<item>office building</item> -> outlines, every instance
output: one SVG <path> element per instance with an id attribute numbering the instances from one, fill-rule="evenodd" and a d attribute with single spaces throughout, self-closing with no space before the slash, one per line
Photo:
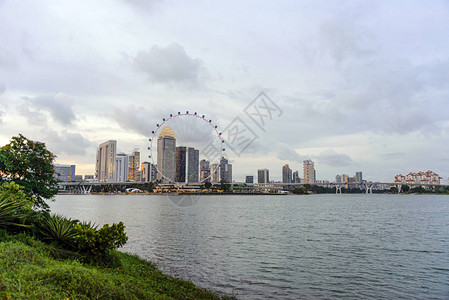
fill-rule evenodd
<path id="1" fill-rule="evenodd" d="M 139 181 L 138 178 L 139 169 L 140 163 L 140 152 L 137 150 L 139 149 L 134 149 L 130 156 L 129 157 L 128 175 L 128 179 L 131 181 Z"/>
<path id="2" fill-rule="evenodd" d="M 301 181 L 300 177 L 299 176 L 299 171 L 295 171 L 294 173 L 293 171 L 293 175 L 292 182 L 295 183 L 300 183 Z"/>
<path id="3" fill-rule="evenodd" d="M 199 150 L 193 149 L 195 148 L 188 147 L 187 150 L 187 182 L 194 183 L 199 182 Z"/>
<path id="4" fill-rule="evenodd" d="M 204 159 L 200 161 L 200 181 L 203 182 L 209 182 L 211 181 L 210 177 L 211 173 L 210 166 L 210 162 Z"/>
<path id="5" fill-rule="evenodd" d="M 336 175 L 335 182 L 338 183 L 342 183 L 342 176 L 338 175 Z"/>
<path id="6" fill-rule="evenodd" d="M 157 176 L 157 169 L 155 165 L 149 162 L 143 162 L 141 165 L 141 182 L 153 182 L 156 180 Z"/>
<path id="7" fill-rule="evenodd" d="M 116 172 L 115 170 L 116 177 L 116 181 L 119 182 L 124 182 L 128 181 L 129 175 L 128 177 L 129 167 L 129 158 L 128 154 L 120 153 L 116 155 Z"/>
<path id="8" fill-rule="evenodd" d="M 224 179 L 226 182 L 231 183 L 232 181 L 232 164 L 226 164 L 225 166 Z"/>
<path id="9" fill-rule="evenodd" d="M 180 146 L 176 147 L 175 156 L 175 182 L 181 183 L 185 183 L 186 181 L 186 153 L 187 155 L 186 147 Z"/>
<path id="10" fill-rule="evenodd" d="M 292 170 L 289 166 L 288 164 L 287 164 L 282 167 L 282 182 L 285 183 L 292 183 Z"/>
<path id="11" fill-rule="evenodd" d="M 220 170 L 219 164 L 211 164 L 210 166 L 211 178 L 211 182 L 214 183 L 218 183 L 220 180 L 220 175 L 219 168 Z"/>
<path id="12" fill-rule="evenodd" d="M 356 171 L 355 176 L 356 183 L 362 183 L 363 181 L 362 172 L 357 172 Z"/>
<path id="13" fill-rule="evenodd" d="M 269 183 L 269 170 L 267 169 L 259 169 L 258 172 L 258 183 Z"/>
<path id="14" fill-rule="evenodd" d="M 226 158 L 222 157 L 221 156 L 219 167 L 220 171 L 219 169 L 220 178 L 219 181 L 224 180 L 229 183 L 233 182 L 232 181 L 232 164 L 229 164 L 228 160 Z"/>
<path id="15" fill-rule="evenodd" d="M 175 178 L 175 159 L 176 143 L 176 139 L 174 134 L 172 130 L 169 126 L 165 126 L 161 131 L 158 138 L 157 143 L 157 166 L 160 173 L 157 174 L 157 178 L 162 180 L 165 183 L 169 182 L 173 182 Z"/>
<path id="16" fill-rule="evenodd" d="M 110 140 L 99 145 L 97 152 L 96 161 L 96 172 L 95 176 L 99 182 L 112 182 L 116 181 L 116 160 L 117 142 L 114 140 Z"/>
<path id="17" fill-rule="evenodd" d="M 254 184 L 254 176 L 246 176 L 246 178 L 245 183 L 248 184 Z"/>
<path id="18" fill-rule="evenodd" d="M 91 182 L 95 181 L 94 180 L 94 177 L 96 176 L 93 175 L 85 175 L 84 177 L 84 181 Z"/>
<path id="19" fill-rule="evenodd" d="M 74 177 L 74 181 L 77 182 L 82 182 L 83 180 L 83 179 L 82 175 L 75 175 Z"/>
<path id="20" fill-rule="evenodd" d="M 71 182 L 75 181 L 75 165 L 54 164 L 54 168 L 55 174 L 54 176 L 57 181 L 62 182 Z"/>
<path id="21" fill-rule="evenodd" d="M 304 160 L 303 163 L 304 181 L 305 184 L 315 184 L 316 182 L 316 172 L 314 166 L 314 162 L 311 160 Z"/>

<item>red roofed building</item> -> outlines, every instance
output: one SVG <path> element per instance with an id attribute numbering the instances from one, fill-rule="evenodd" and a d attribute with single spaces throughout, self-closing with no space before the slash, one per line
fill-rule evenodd
<path id="1" fill-rule="evenodd" d="M 441 177 L 437 174 L 429 170 L 427 172 L 423 172 L 421 171 L 417 173 L 410 172 L 405 176 L 401 174 L 395 176 L 395 183 L 412 184 L 420 184 L 420 183 L 424 185 L 433 184 L 441 184 L 442 177 Z"/>

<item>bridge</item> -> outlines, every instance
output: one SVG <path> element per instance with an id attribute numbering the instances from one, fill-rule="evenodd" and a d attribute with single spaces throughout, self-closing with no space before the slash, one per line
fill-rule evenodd
<path id="1" fill-rule="evenodd" d="M 418 187 L 418 186 L 435 188 L 440 187 L 449 187 L 449 184 L 434 184 L 391 182 L 373 182 L 351 183 L 337 183 L 333 182 L 325 183 L 315 183 L 311 184 L 305 183 L 263 183 L 247 184 L 243 182 L 234 182 L 230 184 L 232 189 L 235 186 L 249 186 L 259 187 L 265 190 L 292 190 L 296 188 L 301 188 L 306 185 L 315 186 L 320 186 L 334 188 L 336 189 L 336 194 L 342 193 L 342 187 L 351 187 L 365 189 L 366 194 L 372 194 L 374 189 L 379 189 L 387 187 L 395 186 L 400 194 L 402 190 L 402 187 L 406 185 L 410 187 Z M 148 182 L 61 182 L 57 184 L 70 194 L 90 194 L 93 186 L 102 186 L 112 188 L 122 186 L 133 186 L 137 185 L 148 184 Z M 198 188 L 204 183 L 186 183 L 184 184 L 176 184 L 180 188 Z M 172 185 L 175 189 L 175 184 L 159 184 L 158 186 L 166 187 L 168 190 Z"/>

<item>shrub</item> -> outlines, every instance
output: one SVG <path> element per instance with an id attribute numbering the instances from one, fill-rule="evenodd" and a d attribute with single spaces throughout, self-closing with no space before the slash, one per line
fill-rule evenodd
<path id="1" fill-rule="evenodd" d="M 56 242 L 62 246 L 65 246 L 71 248 L 75 248 L 74 238 L 77 233 L 75 229 L 75 225 L 78 224 L 78 221 L 67 218 L 62 215 L 56 214 L 51 214 L 43 212 L 40 218 L 37 218 L 36 227 L 38 232 L 44 241 Z"/>
<path id="2" fill-rule="evenodd" d="M 4 182 L 0 187 L 0 226 L 6 228 L 11 229 L 11 226 L 29 227 L 25 222 L 27 218 L 33 214 L 32 207 L 33 203 L 31 199 L 23 192 L 21 187 L 13 182 Z"/>
<path id="3" fill-rule="evenodd" d="M 101 229 L 97 230 L 91 227 L 85 226 L 83 227 L 80 223 L 75 226 L 76 235 L 74 237 L 74 241 L 77 247 L 80 251 L 89 253 L 93 255 L 102 255 L 106 254 L 111 250 L 115 249 L 124 245 L 128 239 L 124 230 L 125 226 L 123 222 L 120 222 L 117 224 L 114 223 L 111 227 L 106 223 Z"/>

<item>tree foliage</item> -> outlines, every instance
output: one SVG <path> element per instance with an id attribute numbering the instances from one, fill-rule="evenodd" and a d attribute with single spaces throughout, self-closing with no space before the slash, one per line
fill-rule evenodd
<path id="1" fill-rule="evenodd" d="M 30 140 L 20 134 L 12 138 L 10 143 L 0 148 L 0 172 L 7 180 L 15 182 L 24 188 L 24 192 L 28 195 L 34 198 L 34 205 L 39 208 L 48 209 L 48 206 L 43 199 L 51 199 L 57 192 L 57 182 L 54 176 L 53 162 L 56 156 L 48 151 L 44 143 L 37 142 Z"/>

